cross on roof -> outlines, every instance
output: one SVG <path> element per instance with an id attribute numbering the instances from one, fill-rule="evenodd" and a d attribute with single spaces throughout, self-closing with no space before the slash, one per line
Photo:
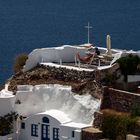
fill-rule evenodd
<path id="1" fill-rule="evenodd" d="M 90 26 L 90 25 L 89 21 L 87 26 L 84 27 L 88 29 L 88 45 L 90 41 L 90 29 L 94 27 Z"/>

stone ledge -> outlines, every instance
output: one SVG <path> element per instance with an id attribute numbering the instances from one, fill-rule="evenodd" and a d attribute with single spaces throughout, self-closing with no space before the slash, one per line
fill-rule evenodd
<path id="1" fill-rule="evenodd" d="M 86 128 L 82 129 L 82 140 L 98 140 L 102 138 L 102 131 L 98 129 L 91 127 Z"/>

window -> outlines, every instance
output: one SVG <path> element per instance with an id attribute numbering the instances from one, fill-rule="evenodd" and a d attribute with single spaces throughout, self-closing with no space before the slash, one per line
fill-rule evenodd
<path id="1" fill-rule="evenodd" d="M 74 139 L 75 135 L 75 132 L 73 130 L 72 132 L 72 136 Z"/>
<path id="2" fill-rule="evenodd" d="M 49 123 L 49 119 L 47 117 L 43 117 L 42 122 L 45 123 Z"/>
<path id="3" fill-rule="evenodd" d="M 50 126 L 45 124 L 42 124 L 42 140 L 50 140 Z"/>
<path id="4" fill-rule="evenodd" d="M 31 127 L 31 136 L 39 137 L 38 136 L 38 125 L 34 124 L 32 124 Z"/>
<path id="5" fill-rule="evenodd" d="M 53 140 L 59 140 L 59 128 L 53 128 Z"/>
<path id="6" fill-rule="evenodd" d="M 25 123 L 23 121 L 21 124 L 21 129 L 25 129 Z"/>

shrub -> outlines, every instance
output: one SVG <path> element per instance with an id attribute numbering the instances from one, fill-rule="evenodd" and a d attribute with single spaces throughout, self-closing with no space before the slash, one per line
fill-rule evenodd
<path id="1" fill-rule="evenodd" d="M 120 66 L 121 73 L 124 75 L 124 81 L 127 82 L 127 75 L 129 74 L 134 75 L 137 71 L 137 67 L 140 62 L 140 58 L 136 55 L 134 56 L 130 54 L 126 57 L 123 57 L 117 60 L 117 62 Z"/>
<path id="2" fill-rule="evenodd" d="M 113 113 L 107 112 L 103 112 L 104 116 L 102 127 L 103 133 L 104 137 L 106 137 L 110 139 L 116 140 L 118 136 L 119 138 L 120 136 L 121 140 L 126 139 L 126 134 L 131 133 L 133 133 L 134 132 L 137 121 L 137 118 L 133 118 L 129 115 L 127 114 L 121 114 L 114 112 Z"/>
<path id="3" fill-rule="evenodd" d="M 117 74 L 116 73 L 110 74 L 111 73 L 106 73 L 106 75 L 104 79 L 102 81 L 105 85 L 112 86 L 114 86 L 115 83 L 118 78 Z"/>
<path id="4" fill-rule="evenodd" d="M 28 59 L 28 55 L 26 54 L 20 54 L 16 56 L 14 66 L 13 67 L 14 73 L 16 73 L 22 70 L 23 66 L 24 66 L 27 59 Z"/>
<path id="5" fill-rule="evenodd" d="M 0 136 L 4 136 L 9 134 L 13 132 L 13 123 L 16 119 L 17 118 L 17 114 L 14 112 L 10 112 L 12 113 L 9 113 L 3 117 L 0 116 Z"/>
<path id="6" fill-rule="evenodd" d="M 130 111 L 131 117 L 135 117 L 140 116 L 140 106 L 136 103 L 132 104 L 132 106 L 130 107 Z"/>

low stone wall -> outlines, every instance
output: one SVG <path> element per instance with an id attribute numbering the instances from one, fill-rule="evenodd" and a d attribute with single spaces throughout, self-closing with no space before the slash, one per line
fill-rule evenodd
<path id="1" fill-rule="evenodd" d="M 133 105 L 135 104 L 140 105 L 140 94 L 133 93 L 124 91 L 111 88 L 105 87 L 104 88 L 103 97 L 101 107 L 101 109 L 105 109 L 108 108 L 116 110 L 116 111 L 129 112 L 132 106 Z"/>
<path id="2" fill-rule="evenodd" d="M 95 112 L 94 115 L 94 120 L 93 124 L 94 128 L 101 128 L 102 127 L 103 117 L 103 113 L 101 112 Z"/>
<path id="3" fill-rule="evenodd" d="M 103 138 L 102 135 L 102 131 L 99 130 L 91 127 L 87 128 L 86 128 L 82 130 L 82 140 L 99 140 Z"/>
<path id="4" fill-rule="evenodd" d="M 101 111 L 104 109 L 111 109 L 115 110 L 119 112 L 129 112 L 133 105 L 138 104 L 136 105 L 140 106 L 140 94 L 128 92 L 124 91 L 111 88 L 107 87 L 103 87 L 103 97 L 101 107 Z M 95 112 L 94 115 L 94 119 L 95 117 L 93 125 L 94 127 L 99 129 L 101 128 L 104 117 L 103 113 L 102 112 Z M 135 135 L 140 137 L 140 125 L 138 122 L 135 128 L 134 133 Z"/>
<path id="5" fill-rule="evenodd" d="M 52 74 L 50 75 L 56 79 L 66 81 L 78 81 L 90 79 L 94 80 L 95 79 L 95 75 L 93 71 L 89 72 L 91 71 L 79 71 L 71 69 L 63 68 L 59 67 L 61 68 L 52 67 L 48 66 L 43 66 L 42 64 L 42 67 L 46 67 L 46 69 Z"/>
<path id="6" fill-rule="evenodd" d="M 139 93 L 140 95 L 140 86 L 138 86 L 137 89 L 137 93 Z"/>

